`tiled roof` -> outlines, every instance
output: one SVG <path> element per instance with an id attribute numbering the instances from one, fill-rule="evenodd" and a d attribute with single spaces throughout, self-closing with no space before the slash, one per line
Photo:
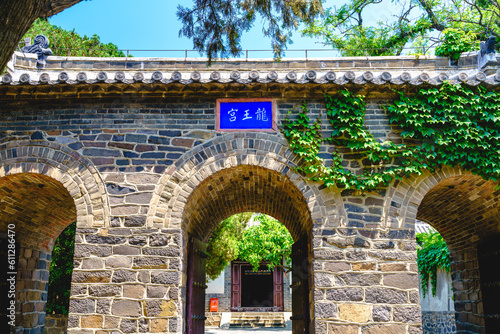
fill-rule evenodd
<path id="1" fill-rule="evenodd" d="M 46 67 L 40 70 L 36 68 L 36 55 L 16 52 L 10 64 L 8 72 L 0 77 L 0 87 L 17 87 L 16 95 L 26 87 L 44 86 L 43 91 L 37 90 L 37 94 L 48 94 L 57 87 L 97 85 L 105 91 L 112 87 L 123 90 L 129 84 L 144 90 L 151 85 L 173 85 L 180 89 L 184 86 L 190 87 L 209 86 L 217 86 L 219 90 L 232 89 L 238 85 L 282 85 L 299 87 L 336 86 L 348 86 L 387 87 L 398 86 L 439 85 L 447 79 L 452 83 L 464 83 L 471 86 L 482 85 L 489 87 L 500 87 L 500 73 L 497 73 L 497 67 L 487 69 L 486 73 L 477 70 L 477 53 L 463 56 L 456 66 L 450 65 L 448 58 L 427 56 L 374 57 L 329 58 L 308 60 L 302 59 L 283 59 L 280 63 L 271 59 L 227 60 L 217 62 L 208 67 L 204 59 L 143 58 L 114 58 L 48 57 Z"/>

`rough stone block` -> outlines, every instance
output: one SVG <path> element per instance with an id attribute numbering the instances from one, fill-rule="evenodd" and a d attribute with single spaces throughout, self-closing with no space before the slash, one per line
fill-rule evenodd
<path id="1" fill-rule="evenodd" d="M 113 300 L 111 311 L 112 315 L 118 316 L 129 317 L 137 317 L 141 315 L 141 306 L 140 302 L 136 301 L 128 300 L 115 300 L 114 302 Z"/>
<path id="2" fill-rule="evenodd" d="M 369 305 L 361 304 L 341 304 L 338 306 L 339 310 L 339 319 L 344 320 L 350 322 L 361 323 L 365 323 L 370 320 L 371 312 L 371 308 Z"/>

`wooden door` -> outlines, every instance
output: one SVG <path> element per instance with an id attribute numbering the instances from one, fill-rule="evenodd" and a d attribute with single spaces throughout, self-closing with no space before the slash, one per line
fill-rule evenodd
<path id="1" fill-rule="evenodd" d="M 284 311 L 284 302 L 283 281 L 283 268 L 281 267 L 275 267 L 274 270 L 273 274 L 273 278 L 274 288 L 273 287 L 274 295 L 274 299 L 273 304 L 274 302 L 274 308 L 277 308 L 277 311 Z"/>
<path id="2" fill-rule="evenodd" d="M 234 311 L 238 311 L 241 306 L 241 264 L 239 263 L 234 263 L 233 261 L 231 268 L 231 310 Z"/>
<path id="3" fill-rule="evenodd" d="M 187 319 L 186 323 L 187 329 L 187 334 L 204 334 L 205 314 L 205 293 L 206 285 L 205 280 L 206 260 L 207 256 L 206 249 L 206 244 L 199 240 L 193 237 L 190 237 L 188 247 L 188 265 L 187 272 L 188 276 L 187 291 Z"/>
<path id="4" fill-rule="evenodd" d="M 292 249 L 292 318 L 292 330 L 294 334 L 307 334 L 309 331 L 310 316 L 309 295 L 309 272 L 308 249 L 308 239 L 306 235 L 293 244 Z"/>

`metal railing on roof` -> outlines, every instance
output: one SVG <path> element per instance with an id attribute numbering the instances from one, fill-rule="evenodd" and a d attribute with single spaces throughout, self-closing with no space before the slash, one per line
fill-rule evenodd
<path id="1" fill-rule="evenodd" d="M 87 56 L 92 56 L 92 51 L 103 51 L 122 52 L 125 58 L 141 56 L 141 53 L 147 53 L 144 57 L 154 58 L 159 57 L 183 58 L 186 60 L 189 58 L 205 58 L 207 57 L 198 50 L 180 49 L 115 49 L 115 50 L 91 48 L 61 48 L 53 47 L 52 50 L 55 54 L 68 57 L 75 56 L 82 56 L 83 52 Z M 302 59 L 307 61 L 314 58 L 337 57 L 346 57 L 345 54 L 355 52 L 356 56 L 367 57 L 374 51 L 382 51 L 387 49 L 380 48 L 376 49 L 335 49 L 291 49 L 285 50 L 281 59 L 286 58 L 293 58 Z M 259 58 L 274 58 L 274 51 L 270 49 L 248 49 L 240 51 L 240 56 L 230 56 L 223 58 L 217 58 L 214 60 L 225 59 L 241 59 L 247 61 Z M 419 48 L 405 47 L 400 55 L 423 55 L 418 53 Z M 435 49 L 431 47 L 425 54 L 433 54 Z"/>

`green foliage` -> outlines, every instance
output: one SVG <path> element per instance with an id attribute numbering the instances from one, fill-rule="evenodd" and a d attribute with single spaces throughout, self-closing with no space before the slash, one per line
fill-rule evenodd
<path id="1" fill-rule="evenodd" d="M 432 233 L 417 233 L 416 237 L 418 246 L 417 247 L 417 260 L 420 278 L 421 287 L 424 297 L 428 291 L 428 287 L 429 277 L 431 281 L 432 293 L 434 297 L 436 294 L 437 278 L 437 271 L 439 268 L 443 269 L 447 272 L 450 272 L 450 256 L 448 248 L 442 236 L 437 231 Z"/>
<path id="2" fill-rule="evenodd" d="M 284 265 L 290 267 L 291 263 L 291 248 L 294 242 L 288 230 L 280 222 L 273 218 L 264 214 L 260 214 L 254 219 L 261 224 L 257 224 L 245 230 L 239 244 L 239 259 L 250 263 L 253 267 L 254 271 L 258 270 L 260 262 L 267 261 L 269 269 Z"/>
<path id="3" fill-rule="evenodd" d="M 23 38 L 23 39 L 29 37 L 33 40 L 37 35 L 42 34 L 48 37 L 50 42 L 49 46 L 55 56 L 69 56 L 67 55 L 82 57 L 125 57 L 124 53 L 118 49 L 116 45 L 112 43 L 101 43 L 99 36 L 94 34 L 93 37 L 81 36 L 74 31 L 68 31 L 54 25 L 51 25 L 46 19 L 38 18 L 33 24 Z"/>
<path id="4" fill-rule="evenodd" d="M 207 252 L 209 255 L 207 259 L 206 270 L 207 276 L 212 280 L 218 277 L 219 275 L 230 262 L 238 258 L 239 254 L 239 243 L 242 235 L 252 215 L 250 212 L 243 213 L 234 215 L 224 220 L 215 228 L 210 237 L 207 246 Z"/>
<path id="5" fill-rule="evenodd" d="M 322 18 L 311 23 L 301 31 L 304 36 L 315 37 L 320 37 L 324 39 L 324 43 L 330 45 L 334 48 L 339 49 L 342 56 L 380 56 L 399 55 L 409 40 L 422 35 L 428 27 L 427 22 L 420 20 L 416 22 L 404 21 L 398 22 L 391 25 L 385 25 L 380 22 L 377 26 L 363 26 L 361 17 L 362 12 L 369 7 L 372 8 L 377 1 L 367 0 L 369 1 L 355 1 L 345 4 L 337 10 L 330 9 L 326 11 Z"/>
<path id="6" fill-rule="evenodd" d="M 76 222 L 67 227 L 59 236 L 56 241 L 52 253 L 52 259 L 50 267 L 49 285 L 47 303 L 47 313 L 62 314 L 67 315 L 69 310 L 69 302 L 71 283 L 71 279 L 73 268 L 74 242 L 75 238 Z"/>
<path id="7" fill-rule="evenodd" d="M 340 6 L 327 9 L 321 17 L 308 24 L 302 33 L 308 36 L 321 38 L 325 44 L 341 49 L 342 56 L 362 56 L 399 55 L 404 53 L 404 48 L 410 46 L 417 48 L 416 52 L 408 52 L 415 54 L 427 54 L 432 47 L 442 42 L 438 36 L 447 29 L 452 28 L 464 32 L 464 35 L 473 34 L 479 39 L 484 39 L 488 37 L 490 32 L 499 39 L 500 35 L 500 7 L 496 1 L 488 0 L 453 1 L 436 0 L 432 1 L 424 0 L 394 0 L 390 1 L 372 0 L 350 0 Z M 454 48 L 463 49 L 464 40 L 456 40 L 456 45 L 448 38 L 444 43 L 449 44 L 443 48 L 455 54 Z M 381 19 L 374 24 L 367 18 L 376 12 Z M 382 15 L 388 12 L 392 15 Z"/>
<path id="8" fill-rule="evenodd" d="M 184 26 L 178 34 L 193 40 L 194 49 L 203 52 L 209 59 L 209 63 L 216 57 L 238 56 L 242 51 L 240 43 L 242 34 L 250 30 L 258 17 L 264 24 L 262 31 L 264 36 L 270 37 L 272 47 L 276 57 L 281 57 L 287 45 L 291 42 L 290 38 L 292 30 L 296 29 L 301 22 L 311 22 L 322 10 L 322 0 L 290 0 L 286 1 L 278 0 L 194 0 L 194 6 L 189 8 L 178 5 L 177 15 Z"/>
<path id="9" fill-rule="evenodd" d="M 335 185 L 340 188 L 364 190 L 387 186 L 392 180 L 415 174 L 420 175 L 426 170 L 432 171 L 445 165 L 452 166 L 460 166 L 488 180 L 498 181 L 500 177 L 500 94 L 481 87 L 467 87 L 445 83 L 438 88 L 426 88 L 409 97 L 400 92 L 393 104 L 387 107 L 390 122 L 401 127 L 401 135 L 408 143 L 396 144 L 390 141 L 378 142 L 364 127 L 365 104 L 363 96 L 354 94 L 348 91 L 341 91 L 337 97 L 326 96 L 326 107 L 329 120 L 334 130 L 331 137 L 326 140 L 337 147 L 343 146 L 368 158 L 372 165 L 366 168 L 361 176 L 343 168 L 341 155 L 335 150 L 332 155 L 333 163 L 328 168 L 323 164 L 323 160 L 318 156 L 319 148 L 323 141 L 319 129 L 319 120 L 311 125 L 307 116 L 307 107 L 303 106 L 297 120 L 287 119 L 284 123 L 283 132 L 294 152 L 303 158 L 303 163 L 297 169 L 315 181 L 323 182 L 328 187 Z"/>
<path id="10" fill-rule="evenodd" d="M 472 51 L 474 48 L 477 49 L 479 48 L 478 44 L 475 40 L 476 38 L 476 34 L 469 31 L 467 32 L 459 29 L 449 28 L 443 31 L 443 43 L 437 47 L 435 51 L 435 55 L 448 57 L 455 60 L 459 59 L 462 52 Z"/>
<path id="11" fill-rule="evenodd" d="M 206 272 L 209 279 L 216 279 L 228 264 L 232 261 L 237 259 L 248 262 L 252 265 L 254 270 L 258 270 L 259 264 L 264 261 L 268 262 L 268 267 L 271 269 L 277 266 L 289 265 L 291 261 L 290 257 L 293 240 L 288 231 L 280 222 L 273 218 L 263 214 L 259 214 L 253 219 L 260 224 L 246 228 L 253 214 L 248 212 L 234 215 L 221 222 L 212 233 L 207 246 L 207 252 L 209 256 L 207 260 Z"/>

